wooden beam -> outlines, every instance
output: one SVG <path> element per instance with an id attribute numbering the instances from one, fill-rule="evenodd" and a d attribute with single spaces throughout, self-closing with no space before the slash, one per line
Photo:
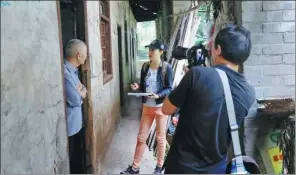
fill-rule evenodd
<path id="1" fill-rule="evenodd" d="M 184 39 L 181 45 L 181 46 L 185 47 L 189 47 L 189 42 L 191 31 L 192 23 L 194 18 L 194 14 L 192 11 L 189 15 L 188 23 L 187 23 L 184 34 Z M 183 66 L 186 64 L 186 60 L 178 60 L 177 63 L 175 75 L 174 80 L 173 87 L 176 87 L 178 85 L 182 78 L 184 74 L 183 70 Z"/>
<path id="2" fill-rule="evenodd" d="M 174 27 L 174 31 L 170 39 L 169 45 L 168 48 L 167 55 L 168 61 L 171 60 L 172 50 L 173 52 L 173 47 L 175 43 L 177 34 L 179 30 L 179 28 L 181 24 L 181 17 L 179 16 L 178 15 L 176 23 Z"/>

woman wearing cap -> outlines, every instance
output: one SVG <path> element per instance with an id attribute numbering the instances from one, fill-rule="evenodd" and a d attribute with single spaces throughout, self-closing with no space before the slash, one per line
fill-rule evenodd
<path id="1" fill-rule="evenodd" d="M 121 172 L 120 174 L 139 174 L 140 162 L 143 156 L 146 146 L 146 141 L 152 124 L 154 119 L 156 120 L 156 127 L 157 153 L 157 164 L 153 174 L 161 174 L 164 159 L 166 143 L 166 128 L 167 116 L 162 114 L 161 110 L 162 104 L 166 96 L 171 92 L 173 84 L 173 74 L 171 66 L 161 58 L 165 49 L 164 44 L 159 40 L 154 40 L 151 44 L 145 47 L 149 47 L 149 57 L 150 61 L 143 64 L 141 71 L 141 79 L 140 86 L 136 83 L 132 84 L 131 87 L 134 91 L 139 90 L 145 93 L 151 93 L 151 95 L 142 98 L 143 105 L 142 116 L 139 130 L 137 139 L 137 143 L 135 151 L 134 158 L 132 165 L 129 165 L 126 170 Z"/>

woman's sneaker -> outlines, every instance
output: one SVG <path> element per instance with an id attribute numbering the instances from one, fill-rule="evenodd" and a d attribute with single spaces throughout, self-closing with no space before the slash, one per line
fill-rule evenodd
<path id="1" fill-rule="evenodd" d="M 155 166 L 157 167 L 154 169 L 154 174 L 162 174 L 162 167 Z"/>
<path id="2" fill-rule="evenodd" d="M 130 164 L 127 169 L 119 173 L 122 174 L 139 174 L 139 168 L 135 169 L 136 168 L 133 168 Z"/>

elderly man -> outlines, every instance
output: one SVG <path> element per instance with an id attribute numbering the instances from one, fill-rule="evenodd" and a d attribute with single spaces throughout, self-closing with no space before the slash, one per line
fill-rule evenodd
<path id="1" fill-rule="evenodd" d="M 70 171 L 71 174 L 80 174 L 85 173 L 84 168 L 84 153 L 83 126 L 83 119 L 82 108 L 83 100 L 81 100 L 87 96 L 87 91 L 84 85 L 82 85 L 78 77 L 78 67 L 86 61 L 87 57 L 87 48 L 86 44 L 82 41 L 77 39 L 71 39 L 67 44 L 65 50 L 65 54 L 64 71 L 66 98 L 67 127 L 68 132 L 69 144 Z"/>

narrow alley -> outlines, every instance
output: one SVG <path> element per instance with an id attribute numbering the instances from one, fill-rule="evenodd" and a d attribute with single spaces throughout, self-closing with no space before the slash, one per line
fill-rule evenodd
<path id="1" fill-rule="evenodd" d="M 120 123 L 113 139 L 108 150 L 103 166 L 103 174 L 118 174 L 125 169 L 126 169 L 129 164 L 131 164 L 133 159 L 136 143 L 141 114 L 141 102 L 140 98 L 134 97 L 128 97 L 127 109 L 123 109 L 123 115 L 121 119 Z M 142 162 L 140 173 L 143 174 L 151 174 L 155 168 L 156 160 L 154 156 L 153 158 L 153 153 L 147 149 L 146 150 L 143 157 Z"/>

